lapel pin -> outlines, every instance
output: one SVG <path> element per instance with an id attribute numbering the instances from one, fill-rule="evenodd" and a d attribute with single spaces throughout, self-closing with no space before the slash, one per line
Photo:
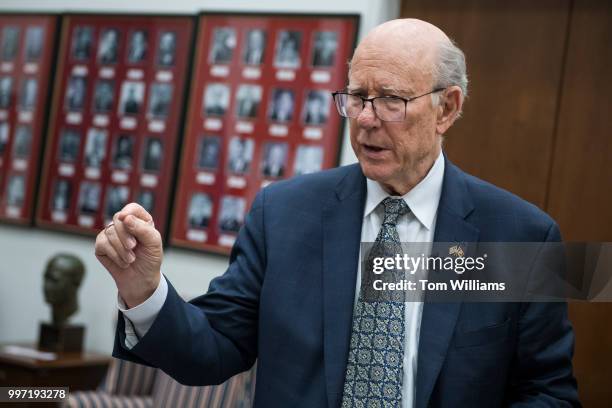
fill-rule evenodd
<path id="1" fill-rule="evenodd" d="M 449 248 L 449 255 L 452 255 L 456 257 L 464 257 L 464 251 L 460 244 L 457 244 Z"/>

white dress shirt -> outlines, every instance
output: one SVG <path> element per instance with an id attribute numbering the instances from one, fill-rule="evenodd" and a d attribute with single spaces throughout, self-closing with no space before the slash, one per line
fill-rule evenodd
<path id="1" fill-rule="evenodd" d="M 441 153 L 425 178 L 405 195 L 401 197 L 406 203 L 410 209 L 410 213 L 399 218 L 396 227 L 401 242 L 429 243 L 433 241 L 439 201 L 441 193 L 445 163 Z M 417 365 L 417 355 L 423 302 L 406 302 L 405 313 L 405 327 L 402 396 L 402 408 L 409 408 L 414 406 Z M 378 205 L 390 195 L 375 181 L 367 179 L 367 192 L 361 236 L 361 242 L 374 242 L 382 225 L 384 218 L 384 208 Z M 361 280 L 361 262 L 359 262 L 356 287 L 355 305 L 358 297 Z"/>
<path id="2" fill-rule="evenodd" d="M 441 152 L 434 164 L 424 179 L 405 195 L 401 197 L 411 209 L 410 213 L 400 218 L 396 227 L 401 242 L 415 242 L 422 243 L 433 242 L 438 206 L 441 194 L 445 163 Z M 404 371 L 402 395 L 402 407 L 407 408 L 413 407 L 414 402 L 418 344 L 423 304 L 419 302 L 406 302 L 405 317 Z M 162 275 L 158 287 L 151 297 L 141 304 L 131 309 L 126 309 L 125 303 L 118 297 L 119 310 L 123 313 L 126 325 L 126 347 L 131 348 L 137 343 L 139 338 L 145 335 L 153 323 L 164 303 L 168 292 L 168 284 Z M 367 193 L 362 226 L 361 242 L 374 242 L 382 225 L 384 210 L 379 204 L 390 195 L 375 181 L 367 179 Z M 360 267 L 361 262 L 358 263 L 355 303 L 357 302 L 361 280 Z"/>

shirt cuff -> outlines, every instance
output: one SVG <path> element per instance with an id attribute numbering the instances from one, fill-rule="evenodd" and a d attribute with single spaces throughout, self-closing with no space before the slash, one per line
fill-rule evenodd
<path id="1" fill-rule="evenodd" d="M 136 334 L 133 325 L 129 319 L 123 315 L 123 317 L 125 324 L 125 346 L 127 349 L 131 349 L 138 343 L 140 339 Z"/>
<path id="2" fill-rule="evenodd" d="M 118 294 L 118 309 L 123 313 L 124 317 L 131 322 L 137 337 L 142 338 L 150 328 L 165 302 L 168 291 L 168 285 L 165 277 L 161 274 L 160 282 L 154 293 L 146 300 L 142 303 L 132 308 L 128 308 L 123 300 Z"/>

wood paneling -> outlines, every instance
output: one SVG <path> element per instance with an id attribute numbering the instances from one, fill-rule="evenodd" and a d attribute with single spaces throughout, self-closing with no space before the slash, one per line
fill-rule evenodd
<path id="1" fill-rule="evenodd" d="M 565 239 L 571 241 L 612 241 L 612 82 L 610 78 L 612 63 L 612 6 L 608 1 L 576 0 L 573 7 L 558 123 L 558 127 L 549 189 L 547 210 L 559 223 Z M 579 381 L 579 390 L 584 407 L 608 407 L 612 398 L 612 324 L 612 304 L 584 304 L 572 303 L 570 307 L 570 315 L 576 331 L 575 374 Z"/>
<path id="2" fill-rule="evenodd" d="M 433 23 L 452 36 L 466 53 L 471 94 L 465 106 L 465 115 L 448 133 L 446 149 L 451 159 L 468 172 L 514 192 L 545 209 L 558 221 L 565 239 L 569 241 L 612 241 L 612 82 L 610 78 L 612 63 L 612 3 L 606 0 L 528 1 L 513 2 L 476 0 L 458 1 L 403 0 L 402 16 L 419 18 Z M 612 303 L 570 303 L 570 317 L 574 325 L 576 336 L 574 363 L 582 403 L 588 407 L 608 407 L 612 398 L 612 324 Z"/>
<path id="3" fill-rule="evenodd" d="M 569 0 L 548 0 L 542 1 L 468 0 L 464 1 L 448 0 L 431 1 L 425 0 L 405 0 L 402 7 L 402 16 L 423 19 L 439 27 L 455 40 L 460 48 L 465 51 L 470 82 L 468 99 L 464 107 L 464 116 L 447 132 L 446 151 L 452 161 L 468 172 L 509 190 L 543 208 L 549 174 L 556 112 L 569 8 Z"/>
<path id="4" fill-rule="evenodd" d="M 577 241 L 612 241 L 612 79 L 612 5 L 607 1 L 577 0 L 574 6 L 568 46 L 568 55 L 563 83 L 557 140 L 555 146 L 553 165 L 549 187 L 548 211 L 559 223 L 565 239 Z"/>
<path id="5" fill-rule="evenodd" d="M 579 396 L 584 407 L 595 408 L 609 408 L 612 400 L 612 329 L 610 324 L 612 313 L 612 303 L 569 303 L 569 313 L 574 329 L 576 338 L 574 360 L 574 373 L 578 383 Z"/>

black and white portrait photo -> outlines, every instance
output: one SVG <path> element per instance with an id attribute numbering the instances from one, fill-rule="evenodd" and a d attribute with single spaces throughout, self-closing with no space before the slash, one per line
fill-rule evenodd
<path id="1" fill-rule="evenodd" d="M 14 157 L 22 158 L 26 158 L 30 156 L 32 141 L 32 128 L 28 125 L 18 125 L 15 129 L 15 136 L 13 148 L 13 153 Z"/>
<path id="2" fill-rule="evenodd" d="M 153 83 L 150 88 L 148 110 L 148 115 L 157 118 L 164 118 L 168 116 L 169 110 L 172 99 L 173 85 L 166 83 Z"/>
<path id="3" fill-rule="evenodd" d="M 134 148 L 134 139 L 131 135 L 120 134 L 116 139 L 113 147 L 112 162 L 113 167 L 119 169 L 124 170 L 128 170 L 132 168 Z"/>
<path id="4" fill-rule="evenodd" d="M 199 145 L 199 151 L 197 165 L 199 169 L 215 170 L 218 168 L 220 155 L 221 146 L 221 142 L 220 137 L 216 136 L 206 136 L 201 139 Z"/>
<path id="5" fill-rule="evenodd" d="M 10 124 L 7 122 L 0 122 L 0 155 L 2 155 L 6 149 L 7 143 L 8 145 L 10 130 Z"/>
<path id="6" fill-rule="evenodd" d="M 65 106 L 66 110 L 71 111 L 82 111 L 84 107 L 85 100 L 86 86 L 87 88 L 86 78 L 79 76 L 71 76 L 68 80 L 65 97 Z M 96 87 L 97 92 L 98 87 Z"/>
<path id="7" fill-rule="evenodd" d="M 304 123 L 310 125 L 321 125 L 327 122 L 329 114 L 331 98 L 331 94 L 327 91 L 314 90 L 309 92 L 304 103 L 303 115 Z"/>
<path id="8" fill-rule="evenodd" d="M 278 68 L 296 68 L 300 66 L 301 61 L 300 57 L 301 39 L 301 32 L 295 31 L 289 31 L 283 30 L 278 33 L 276 44 L 274 59 L 274 65 Z"/>
<path id="9" fill-rule="evenodd" d="M 141 82 L 126 81 L 122 83 L 119 107 L 119 113 L 129 115 L 137 114 L 141 111 L 144 98 L 145 88 L 145 84 Z"/>
<path id="10" fill-rule="evenodd" d="M 142 190 L 137 194 L 136 198 L 136 202 L 142 206 L 145 210 L 151 214 L 154 210 L 155 206 L 154 207 L 155 197 L 154 192 L 149 190 Z"/>
<path id="11" fill-rule="evenodd" d="M 24 110 L 32 110 L 35 108 L 37 96 L 38 88 L 38 83 L 37 79 L 33 78 L 26 78 L 22 83 L 20 101 L 20 108 Z"/>
<path id="12" fill-rule="evenodd" d="M 85 182 L 81 182 L 78 203 L 78 208 L 81 213 L 92 215 L 97 213 L 100 208 L 101 191 L 101 187 L 99 183 Z"/>
<path id="13" fill-rule="evenodd" d="M 230 90 L 228 85 L 217 83 L 209 83 L 206 88 L 203 96 L 204 114 L 208 116 L 209 115 L 221 116 L 225 114 L 229 106 L 230 100 Z"/>
<path id="14" fill-rule="evenodd" d="M 274 121 L 285 122 L 292 120 L 295 104 L 295 98 L 292 90 L 284 89 L 275 89 L 272 93 L 269 110 L 269 118 Z"/>
<path id="15" fill-rule="evenodd" d="M 145 144 L 144 149 L 143 166 L 143 170 L 149 172 L 158 172 L 161 168 L 162 161 L 163 157 L 163 148 L 161 140 L 158 138 L 147 138 Z"/>
<path id="16" fill-rule="evenodd" d="M 158 65 L 163 66 L 170 66 L 174 65 L 175 61 L 176 47 L 176 33 L 171 31 L 167 31 L 161 33 L 159 38 L 157 50 L 157 61 Z"/>
<path id="17" fill-rule="evenodd" d="M 231 173 L 242 174 L 247 173 L 253 158 L 254 148 L 254 143 L 253 139 L 234 137 L 230 141 L 229 145 L 228 160 L 228 169 Z"/>
<path id="18" fill-rule="evenodd" d="M 128 44 L 128 48 L 127 59 L 128 63 L 139 63 L 145 61 L 147 55 L 148 47 L 148 33 L 144 30 L 137 30 L 130 33 Z"/>
<path id="19" fill-rule="evenodd" d="M 243 49 L 243 63 L 249 65 L 259 65 L 263 62 L 267 35 L 265 31 L 260 29 L 254 29 L 246 32 Z"/>
<path id="20" fill-rule="evenodd" d="M 237 233 L 244 222 L 244 215 L 246 203 L 244 198 L 231 196 L 224 196 L 221 201 L 221 207 L 218 224 L 221 231 L 230 232 Z"/>
<path id="21" fill-rule="evenodd" d="M 107 188 L 105 202 L 106 200 L 105 210 L 105 214 L 107 218 L 112 218 L 114 214 L 118 212 L 128 203 L 129 195 L 129 190 L 127 186 L 117 186 L 109 185 Z"/>
<path id="22" fill-rule="evenodd" d="M 19 27 L 13 26 L 5 26 L 2 31 L 2 37 L 0 45 L 0 57 L 5 61 L 11 61 L 16 57 L 18 49 L 19 40 L 19 36 L 20 32 Z"/>
<path id="23" fill-rule="evenodd" d="M 319 146 L 301 145 L 297 148 L 294 167 L 294 175 L 298 175 L 311 173 L 319 171 L 322 169 L 323 159 L 323 149 Z"/>
<path id="24" fill-rule="evenodd" d="M 287 143 L 271 142 L 264 145 L 263 155 L 261 165 L 261 172 L 263 176 L 275 178 L 282 177 L 285 173 L 287 159 L 288 147 Z"/>
<path id="25" fill-rule="evenodd" d="M 88 167 L 99 168 L 106 157 L 106 150 L 108 133 L 107 131 L 95 128 L 90 128 L 87 133 L 85 148 L 85 165 Z"/>
<path id="26" fill-rule="evenodd" d="M 97 57 L 100 64 L 112 64 L 116 63 L 118 59 L 119 39 L 119 32 L 115 29 L 107 29 L 101 31 L 99 40 L 98 45 L 98 53 Z"/>
<path id="27" fill-rule="evenodd" d="M 26 187 L 25 182 L 25 176 L 21 174 L 14 174 L 9 177 L 7 182 L 6 193 L 6 202 L 8 206 L 21 207 L 23 204 L 25 197 L 25 191 Z"/>
<path id="28" fill-rule="evenodd" d="M 77 161 L 79 155 L 81 143 L 81 133 L 76 129 L 62 129 L 59 141 L 58 156 L 58 161 L 63 162 L 73 163 Z"/>
<path id="29" fill-rule="evenodd" d="M 27 27 L 24 48 L 24 54 L 26 61 L 35 61 L 39 59 L 42 54 L 43 42 L 43 28 L 38 26 Z"/>
<path id="30" fill-rule="evenodd" d="M 79 26 L 74 29 L 72 39 L 72 57 L 77 60 L 86 60 L 90 58 L 92 50 L 93 38 L 93 28 L 86 26 Z"/>
<path id="31" fill-rule="evenodd" d="M 53 193 L 51 200 L 51 210 L 64 212 L 68 210 L 70 206 L 70 202 L 72 193 L 72 187 L 70 181 L 63 179 L 61 179 L 56 181 L 54 188 Z"/>
<path id="32" fill-rule="evenodd" d="M 188 210 L 188 225 L 193 228 L 205 228 L 209 226 L 209 223 L 212 216 L 213 208 L 213 204 L 210 195 L 203 193 L 194 193 L 191 197 Z"/>
<path id="33" fill-rule="evenodd" d="M 236 46 L 236 34 L 235 29 L 227 27 L 223 27 L 219 28 L 215 28 L 213 32 L 213 36 L 210 49 L 209 62 L 215 64 L 223 64 L 231 62 L 234 50 Z"/>
<path id="34" fill-rule="evenodd" d="M 257 117 L 258 111 L 262 97 L 262 90 L 261 86 L 255 85 L 240 85 L 236 94 L 236 113 L 239 118 L 253 118 Z"/>
<path id="35" fill-rule="evenodd" d="M 93 111 L 97 113 L 107 113 L 113 110 L 114 95 L 114 80 L 109 80 L 103 79 L 96 82 L 94 90 L 93 107 Z"/>
<path id="36" fill-rule="evenodd" d="M 12 77 L 8 76 L 3 76 L 5 77 L 0 77 L 0 109 L 7 109 L 11 106 L 13 87 L 13 81 Z"/>
<path id="37" fill-rule="evenodd" d="M 334 65 L 338 46 L 337 32 L 331 31 L 322 31 L 316 33 L 314 39 L 314 44 L 312 56 L 312 65 L 316 67 L 331 67 Z"/>

